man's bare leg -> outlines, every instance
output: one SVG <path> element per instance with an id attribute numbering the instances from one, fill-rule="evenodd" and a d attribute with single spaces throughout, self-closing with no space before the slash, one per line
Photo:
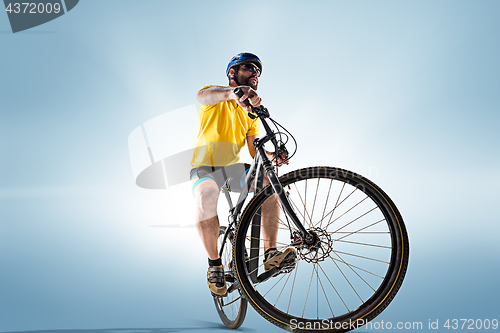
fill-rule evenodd
<path id="1" fill-rule="evenodd" d="M 262 235 L 265 255 L 264 260 L 264 269 L 267 271 L 275 267 L 279 267 L 286 260 L 290 263 L 296 256 L 296 250 L 292 247 L 288 247 L 284 250 L 285 244 L 280 244 L 281 249 L 278 250 L 277 241 L 280 219 L 280 205 L 276 194 L 274 194 L 266 200 L 262 206 L 261 212 L 262 216 L 261 225 L 262 223 Z M 264 184 L 269 183 L 266 176 Z M 269 252 L 270 249 L 274 249 Z"/>
<path id="2" fill-rule="evenodd" d="M 278 233 L 280 210 L 279 202 L 276 194 L 274 194 L 265 201 L 262 207 L 261 211 L 262 217 L 261 221 L 262 231 L 262 235 L 264 248 L 264 252 L 271 248 L 276 248 L 276 242 Z M 263 188 L 270 183 L 268 177 L 264 174 Z M 254 184 L 251 185 L 251 191 L 254 191 Z"/>
<path id="3" fill-rule="evenodd" d="M 207 253 L 209 259 L 214 260 L 219 259 L 219 254 L 217 250 L 217 240 L 219 233 L 219 229 L 220 229 L 218 217 L 214 215 L 214 217 L 201 221 L 197 222 L 196 225 L 197 230 L 200 237 Z"/>
<path id="4" fill-rule="evenodd" d="M 224 269 L 221 262 L 217 248 L 217 241 L 219 233 L 219 223 L 217 215 L 217 204 L 219 193 L 219 188 L 216 183 L 210 180 L 206 180 L 197 185 L 195 189 L 196 207 L 196 227 L 207 253 L 209 260 L 209 267 L 207 273 L 207 282 L 210 292 L 215 296 L 223 296 L 227 294 L 227 288 L 224 276 Z"/>
<path id="5" fill-rule="evenodd" d="M 217 213 L 217 205 L 219 193 L 219 188 L 215 182 L 207 180 L 200 183 L 195 189 L 195 194 L 196 206 L 195 217 L 196 227 L 206 251 L 209 259 L 214 260 L 219 259 L 219 254 L 217 248 L 217 240 L 220 228 Z"/>
<path id="6" fill-rule="evenodd" d="M 270 248 L 276 248 L 276 242 L 278 234 L 280 210 L 279 203 L 275 193 L 265 201 L 262 207 L 262 231 L 264 247 L 264 251 L 266 251 Z"/>

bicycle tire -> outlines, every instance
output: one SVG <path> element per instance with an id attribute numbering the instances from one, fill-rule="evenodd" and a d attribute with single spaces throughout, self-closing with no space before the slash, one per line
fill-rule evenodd
<path id="1" fill-rule="evenodd" d="M 304 249 L 303 242 L 297 245 L 295 241 L 278 243 L 282 248 L 295 247 L 297 251 L 297 261 L 293 269 L 262 282 L 251 280 L 245 261 L 244 253 L 248 248 L 253 217 L 265 208 L 264 203 L 274 194 L 271 184 L 267 186 L 248 203 L 237 226 L 234 253 L 236 275 L 248 301 L 260 315 L 280 328 L 305 332 L 343 332 L 363 326 L 382 312 L 393 299 L 401 286 L 406 272 L 409 259 L 409 241 L 402 217 L 392 200 L 375 184 L 366 178 L 347 170 L 330 167 L 312 167 L 293 171 L 278 178 L 295 210 L 307 230 L 314 230 L 320 242 L 315 251 Z M 308 303 L 309 296 L 313 301 L 314 295 L 310 291 L 316 272 L 316 316 Z M 293 274 L 293 282 L 287 307 L 280 298 Z M 321 198 L 326 199 L 321 220 L 314 219 L 316 201 L 320 202 Z M 286 215 L 281 211 L 277 227 L 293 231 L 293 223 L 285 223 Z M 311 276 L 308 286 L 301 282 L 303 278 L 302 270 L 309 268 Z M 327 205 L 333 187 L 338 194 L 334 205 Z M 278 291 L 274 287 L 287 277 L 274 304 L 270 304 Z M 301 315 L 302 303 L 292 305 L 292 301 L 306 296 Z M 308 184 L 312 189 L 317 182 L 314 196 L 307 194 Z M 249 260 L 258 260 L 258 271 L 263 259 L 257 257 Z M 375 206 L 363 214 L 365 207 Z M 329 181 L 328 195 L 323 194 L 326 189 Z M 294 287 L 308 290 L 294 291 Z M 327 296 L 326 289 L 332 296 L 332 300 Z M 284 231 L 279 231 L 278 236 L 283 236 Z M 303 204 L 303 211 L 296 206 Z M 322 226 L 328 216 L 328 224 Z M 265 294 L 266 288 L 274 284 Z M 300 277 L 296 279 L 300 268 Z M 320 284 L 324 298 L 320 292 Z"/>
<path id="2" fill-rule="evenodd" d="M 234 291 L 230 292 L 224 297 L 213 297 L 215 306 L 220 318 L 226 327 L 233 329 L 237 329 L 241 326 L 245 318 L 247 310 L 247 300 L 243 297 L 241 297 L 239 289 L 237 287 Z M 226 240 L 225 248 L 221 256 L 222 263 L 225 270 L 226 283 L 228 288 L 229 289 L 236 280 L 234 276 L 234 267 L 232 259 L 232 244 L 234 240 L 234 235 L 230 234 Z M 218 240 L 220 249 L 227 228 L 221 225 Z"/>

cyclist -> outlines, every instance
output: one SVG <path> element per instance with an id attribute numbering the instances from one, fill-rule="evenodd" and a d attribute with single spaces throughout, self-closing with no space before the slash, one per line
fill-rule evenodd
<path id="1" fill-rule="evenodd" d="M 227 67 L 226 72 L 229 82 L 228 86 L 206 85 L 196 94 L 200 104 L 199 115 L 200 125 L 192 162 L 191 176 L 196 205 L 195 219 L 197 230 L 207 252 L 209 265 L 207 276 L 208 286 L 213 296 L 225 296 L 227 291 L 222 263 L 217 248 L 217 241 L 220 229 L 217 213 L 217 204 L 221 186 L 230 178 L 229 187 L 231 191 L 237 192 L 241 190 L 249 165 L 239 162 L 239 151 L 246 143 L 252 158 L 257 154 L 252 141 L 258 137 L 260 124 L 258 119 L 252 119 L 247 115 L 251 108 L 242 103 L 247 97 L 253 106 L 260 106 L 261 98 L 256 92 L 262 70 L 261 60 L 253 53 L 240 53 L 233 57 Z M 282 252 L 276 250 L 276 243 L 280 208 L 277 200 L 273 196 L 265 202 L 262 214 L 262 231 L 264 240 L 265 260 L 264 265 L 266 271 L 281 264 L 285 260 L 289 260 L 295 256 L 295 249 L 289 248 Z M 275 158 L 272 153 L 267 152 L 268 156 L 279 164 L 288 163 L 285 156 Z M 239 99 L 233 91 L 237 86 L 245 93 Z M 265 176 L 264 185 L 270 183 Z"/>

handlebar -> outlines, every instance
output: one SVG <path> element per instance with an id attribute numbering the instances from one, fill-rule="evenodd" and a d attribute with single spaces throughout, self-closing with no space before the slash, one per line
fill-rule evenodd
<path id="1" fill-rule="evenodd" d="M 243 90 L 238 87 L 234 89 L 234 92 L 240 99 L 244 94 Z M 248 98 L 244 100 L 244 104 L 253 108 L 253 107 L 250 102 Z"/>
<path id="2" fill-rule="evenodd" d="M 275 156 L 281 156 L 283 152 L 287 155 L 289 154 L 284 145 L 279 145 L 276 139 L 274 132 L 270 128 L 265 119 L 270 117 L 268 110 L 263 106 L 256 107 L 252 106 L 248 98 L 243 101 L 243 103 L 251 108 L 252 112 L 248 112 L 249 117 L 253 119 L 257 117 L 261 118 L 262 123 L 265 129 L 268 136 L 270 136 L 270 139 L 274 146 L 275 150 Z M 243 90 L 238 87 L 234 88 L 234 92 L 237 96 L 241 98 L 244 94 Z M 257 116 L 253 114 L 254 112 Z"/>
<path id="3" fill-rule="evenodd" d="M 249 117 L 253 119 L 257 118 L 255 117 L 259 117 L 262 119 L 269 118 L 270 116 L 269 111 L 265 107 L 261 105 L 257 107 L 252 106 L 248 98 L 244 100 L 244 104 L 250 107 L 251 107 L 251 112 L 248 113 Z M 239 97 L 241 98 L 244 94 L 244 92 L 238 87 L 234 89 L 234 93 Z M 253 115 L 254 112 L 257 116 Z"/>

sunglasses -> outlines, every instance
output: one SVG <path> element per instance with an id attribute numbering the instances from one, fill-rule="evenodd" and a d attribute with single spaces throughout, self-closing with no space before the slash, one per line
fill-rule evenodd
<path id="1" fill-rule="evenodd" d="M 243 64 L 242 66 L 246 68 L 248 70 L 253 73 L 254 73 L 255 71 L 260 78 L 261 73 L 260 69 L 256 66 L 252 64 Z"/>

